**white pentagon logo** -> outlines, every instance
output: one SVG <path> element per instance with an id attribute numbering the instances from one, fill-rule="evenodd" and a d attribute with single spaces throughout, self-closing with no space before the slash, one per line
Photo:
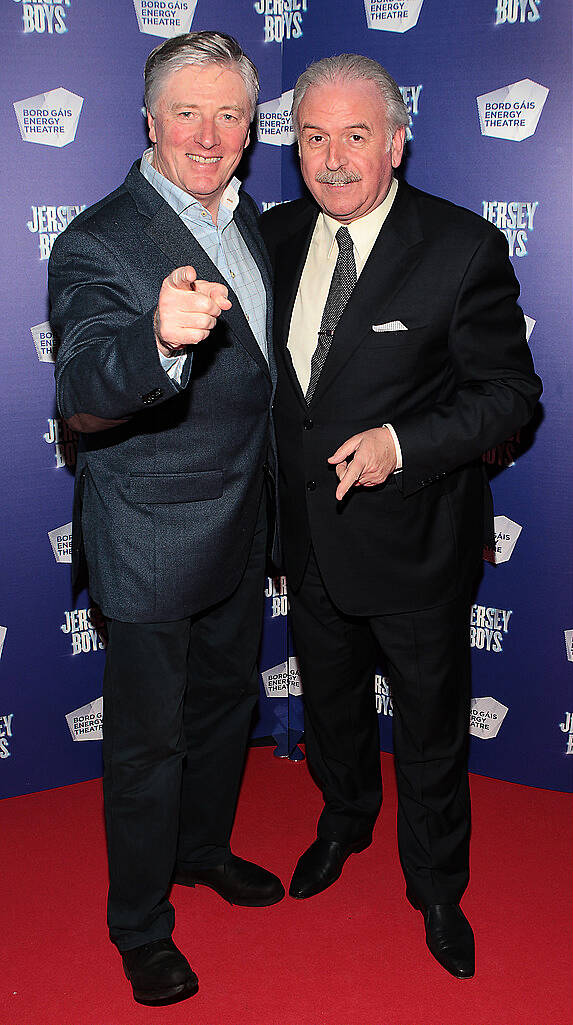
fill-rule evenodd
<path id="1" fill-rule="evenodd" d="M 23 141 L 61 148 L 74 141 L 84 98 L 60 86 L 59 88 L 13 103 Z"/>
<path id="2" fill-rule="evenodd" d="M 197 0 L 133 0 L 140 32 L 165 38 L 170 38 L 189 32 L 195 12 Z"/>
<path id="3" fill-rule="evenodd" d="M 0 658 L 1 658 L 3 650 L 4 643 L 7 632 L 7 627 L 3 626 L 0 626 Z"/>
<path id="4" fill-rule="evenodd" d="M 495 565 L 508 562 L 513 552 L 522 530 L 522 526 L 504 515 L 494 516 L 494 549 L 488 548 L 484 549 L 484 558 L 489 562 Z"/>
<path id="5" fill-rule="evenodd" d="M 508 710 L 507 706 L 490 696 L 471 699 L 470 729 L 470 734 L 485 740 L 493 739 L 497 736 Z"/>
<path id="6" fill-rule="evenodd" d="M 56 562 L 70 564 L 72 560 L 71 552 L 72 532 L 72 521 L 48 532 L 48 534 Z"/>
<path id="7" fill-rule="evenodd" d="M 257 137 L 260 142 L 276 146 L 291 145 L 296 141 L 292 122 L 291 113 L 293 94 L 292 88 L 280 96 L 257 106 Z"/>
<path id="8" fill-rule="evenodd" d="M 88 703 L 69 713 L 65 716 L 73 741 L 81 741 L 102 740 L 103 696 Z"/>
<path id="9" fill-rule="evenodd" d="M 368 28 L 394 32 L 403 33 L 414 27 L 417 23 L 422 6 L 423 0 L 364 0 L 364 4 Z"/>
<path id="10" fill-rule="evenodd" d="M 567 658 L 570 662 L 573 662 L 573 629 L 564 630 L 564 634 L 566 650 Z"/>
<path id="11" fill-rule="evenodd" d="M 298 661 L 296 657 L 290 656 L 287 662 L 280 663 L 261 673 L 267 698 L 286 698 L 288 694 L 297 695 L 303 694 Z"/>
<path id="12" fill-rule="evenodd" d="M 525 79 L 477 97 L 478 110 L 482 135 L 514 141 L 521 141 L 533 135 L 535 131 L 550 89 L 529 79 Z"/>
<path id="13" fill-rule="evenodd" d="M 526 340 L 529 342 L 531 335 L 536 324 L 536 320 L 527 315 L 524 314 L 524 317 L 526 329 Z"/>
<path id="14" fill-rule="evenodd" d="M 49 321 L 30 327 L 31 333 L 33 337 L 39 362 L 54 363 L 54 338 Z"/>

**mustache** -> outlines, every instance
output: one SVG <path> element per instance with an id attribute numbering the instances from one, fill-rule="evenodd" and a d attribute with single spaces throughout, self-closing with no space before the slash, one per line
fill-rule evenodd
<path id="1" fill-rule="evenodd" d="M 361 176 L 352 171 L 341 170 L 331 171 L 327 169 L 316 174 L 315 179 L 317 183 L 336 185 L 353 183 L 361 180 Z"/>

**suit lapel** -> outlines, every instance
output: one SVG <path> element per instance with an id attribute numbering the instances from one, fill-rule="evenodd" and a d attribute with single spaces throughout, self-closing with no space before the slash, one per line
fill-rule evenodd
<path id="1" fill-rule="evenodd" d="M 331 346 L 316 388 L 311 405 L 317 402 L 369 333 L 374 322 L 383 320 L 385 312 L 398 290 L 402 288 L 421 258 L 422 233 L 414 201 L 406 185 L 401 183 L 390 213 L 382 228 L 334 333 Z"/>
<path id="2" fill-rule="evenodd" d="M 174 268 L 185 265 L 193 265 L 199 279 L 221 283 L 227 287 L 232 305 L 231 310 L 222 312 L 221 317 L 228 325 L 239 342 L 249 353 L 265 373 L 269 376 L 269 366 L 249 326 L 237 296 L 182 220 L 141 174 L 137 162 L 132 168 L 125 183 L 144 218 L 144 229 L 167 258 Z M 270 295 L 270 275 L 266 259 L 260 243 L 255 244 L 255 233 L 246 228 L 246 219 L 237 212 L 237 224 L 259 268 L 266 291 L 268 304 Z"/>

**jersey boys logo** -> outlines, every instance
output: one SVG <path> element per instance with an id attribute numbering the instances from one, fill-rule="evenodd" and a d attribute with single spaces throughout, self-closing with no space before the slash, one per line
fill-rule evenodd
<path id="1" fill-rule="evenodd" d="M 378 714 L 387 717 L 393 717 L 393 706 L 389 678 L 375 673 L 375 692 L 376 710 Z"/>
<path id="2" fill-rule="evenodd" d="M 169 38 L 189 32 L 195 12 L 197 0 L 133 0 L 139 28 L 141 33 L 159 36 L 165 38 Z"/>
<path id="3" fill-rule="evenodd" d="M 525 257 L 528 253 L 527 246 L 529 235 L 534 229 L 534 219 L 539 205 L 538 201 L 529 202 L 525 201 L 493 201 L 483 200 L 482 205 L 482 216 L 496 226 L 505 234 L 508 241 L 510 257 Z"/>
<path id="4" fill-rule="evenodd" d="M 567 742 L 565 752 L 566 755 L 573 755 L 573 712 L 566 712 L 564 721 L 559 724 L 561 731 L 567 735 Z"/>
<path id="5" fill-rule="evenodd" d="M 264 595 L 270 601 L 271 613 L 271 618 L 276 618 L 282 616 L 286 616 L 289 610 L 286 579 L 283 575 L 275 578 L 268 577 Z"/>
<path id="6" fill-rule="evenodd" d="M 541 16 L 539 9 L 542 0 L 497 0 L 495 7 L 495 25 L 506 24 L 522 24 L 534 22 L 540 20 Z"/>
<path id="7" fill-rule="evenodd" d="M 71 564 L 72 558 L 72 521 L 62 526 L 49 531 L 48 535 L 56 562 L 61 563 Z"/>
<path id="8" fill-rule="evenodd" d="M 60 0 L 56 3 L 52 0 L 32 0 L 28 2 L 24 0 L 13 0 L 21 5 L 21 10 L 24 33 L 53 34 L 65 34 L 68 30 L 66 19 L 72 0 Z"/>
<path id="9" fill-rule="evenodd" d="M 48 444 L 53 446 L 56 468 L 60 468 L 66 466 L 72 469 L 75 467 L 77 459 L 77 446 L 78 436 L 76 432 L 72 431 L 64 421 L 58 418 L 48 418 L 48 429 L 43 435 L 43 440 Z"/>
<path id="10" fill-rule="evenodd" d="M 98 632 L 96 624 L 97 612 L 92 608 L 84 608 L 65 611 L 65 618 L 60 628 L 63 634 L 69 635 L 73 655 L 105 649 L 105 645 Z"/>
<path id="11" fill-rule="evenodd" d="M 295 142 L 295 137 L 292 123 L 291 112 L 293 96 L 292 88 L 277 98 L 258 105 L 256 118 L 257 128 L 257 138 L 261 142 L 276 146 L 291 145 Z"/>
<path id="12" fill-rule="evenodd" d="M 417 23 L 424 0 L 364 0 L 364 4 L 368 28 L 403 33 L 414 27 Z"/>
<path id="13" fill-rule="evenodd" d="M 469 731 L 471 735 L 487 740 L 492 739 L 497 736 L 509 708 L 491 696 L 471 699 L 470 724 Z"/>
<path id="14" fill-rule="evenodd" d="M 498 565 L 509 561 L 522 530 L 522 526 L 512 520 L 504 515 L 499 515 L 494 518 L 494 547 L 484 547 L 484 559 L 494 565 Z"/>
<path id="15" fill-rule="evenodd" d="M 488 465 L 505 468 L 513 465 L 520 451 L 521 435 L 520 430 L 508 439 L 483 453 L 482 458 L 483 462 Z"/>
<path id="16" fill-rule="evenodd" d="M 503 649 L 503 641 L 509 629 L 509 622 L 513 612 L 509 610 L 501 609 L 474 604 L 471 609 L 470 620 L 470 643 L 472 648 L 489 652 L 500 653 Z"/>
<path id="17" fill-rule="evenodd" d="M 103 696 L 69 713 L 65 716 L 73 741 L 79 741 L 102 740 L 103 698 Z"/>
<path id="18" fill-rule="evenodd" d="M 411 141 L 413 137 L 412 126 L 413 118 L 417 116 L 419 111 L 419 104 L 420 94 L 423 88 L 422 84 L 417 85 L 405 86 L 399 86 L 400 91 L 406 107 L 410 116 L 410 124 L 406 129 L 406 141 Z"/>
<path id="19" fill-rule="evenodd" d="M 270 698 L 286 698 L 289 694 L 297 696 L 303 693 L 298 662 L 295 656 L 290 656 L 287 661 L 276 665 L 261 673 L 266 696 Z"/>
<path id="20" fill-rule="evenodd" d="M 59 88 L 13 103 L 21 135 L 24 141 L 62 148 L 74 141 L 84 98 L 60 86 Z"/>
<path id="21" fill-rule="evenodd" d="M 515 141 L 521 141 L 533 135 L 536 129 L 550 89 L 529 79 L 525 79 L 477 97 L 478 111 L 482 135 Z"/>
<path id="22" fill-rule="evenodd" d="M 31 207 L 31 218 L 27 223 L 27 227 L 30 232 L 37 235 L 40 256 L 40 260 L 47 260 L 50 255 L 54 240 L 80 212 L 86 208 L 86 204 L 81 205 L 57 206 L 40 205 Z M 43 328 L 43 324 L 37 327 Z"/>
<path id="23" fill-rule="evenodd" d="M 8 759 L 11 755 L 10 745 L 13 735 L 13 721 L 14 715 L 12 713 L 0 715 L 0 760 Z"/>
<path id="24" fill-rule="evenodd" d="M 254 11 L 264 19 L 264 43 L 275 42 L 280 43 L 285 39 L 297 39 L 303 36 L 303 18 L 308 8 L 309 0 L 254 0 Z"/>

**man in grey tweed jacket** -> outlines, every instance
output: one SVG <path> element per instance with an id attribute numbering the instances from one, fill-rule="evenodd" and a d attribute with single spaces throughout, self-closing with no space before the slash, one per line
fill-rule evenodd
<path id="1" fill-rule="evenodd" d="M 54 245 L 49 272 L 53 327 L 60 339 L 56 370 L 59 412 L 80 434 L 73 530 L 74 572 L 85 553 L 91 594 L 107 618 L 109 640 L 104 681 L 104 792 L 110 876 L 108 924 L 137 1001 L 148 1004 L 172 1003 L 196 992 L 198 979 L 171 939 L 175 916 L 168 895 L 171 882 L 209 885 L 230 903 L 263 906 L 280 900 L 285 893 L 277 876 L 230 853 L 230 835 L 252 713 L 258 696 L 257 654 L 260 637 L 267 538 L 267 481 L 273 480 L 275 452 L 269 420 L 275 373 L 270 343 L 271 302 L 269 265 L 258 233 L 256 206 L 232 176 L 247 144 L 258 91 L 257 71 L 232 38 L 214 32 L 196 32 L 161 43 L 146 61 L 146 102 L 152 147 L 132 168 L 120 188 L 75 219 Z"/>

